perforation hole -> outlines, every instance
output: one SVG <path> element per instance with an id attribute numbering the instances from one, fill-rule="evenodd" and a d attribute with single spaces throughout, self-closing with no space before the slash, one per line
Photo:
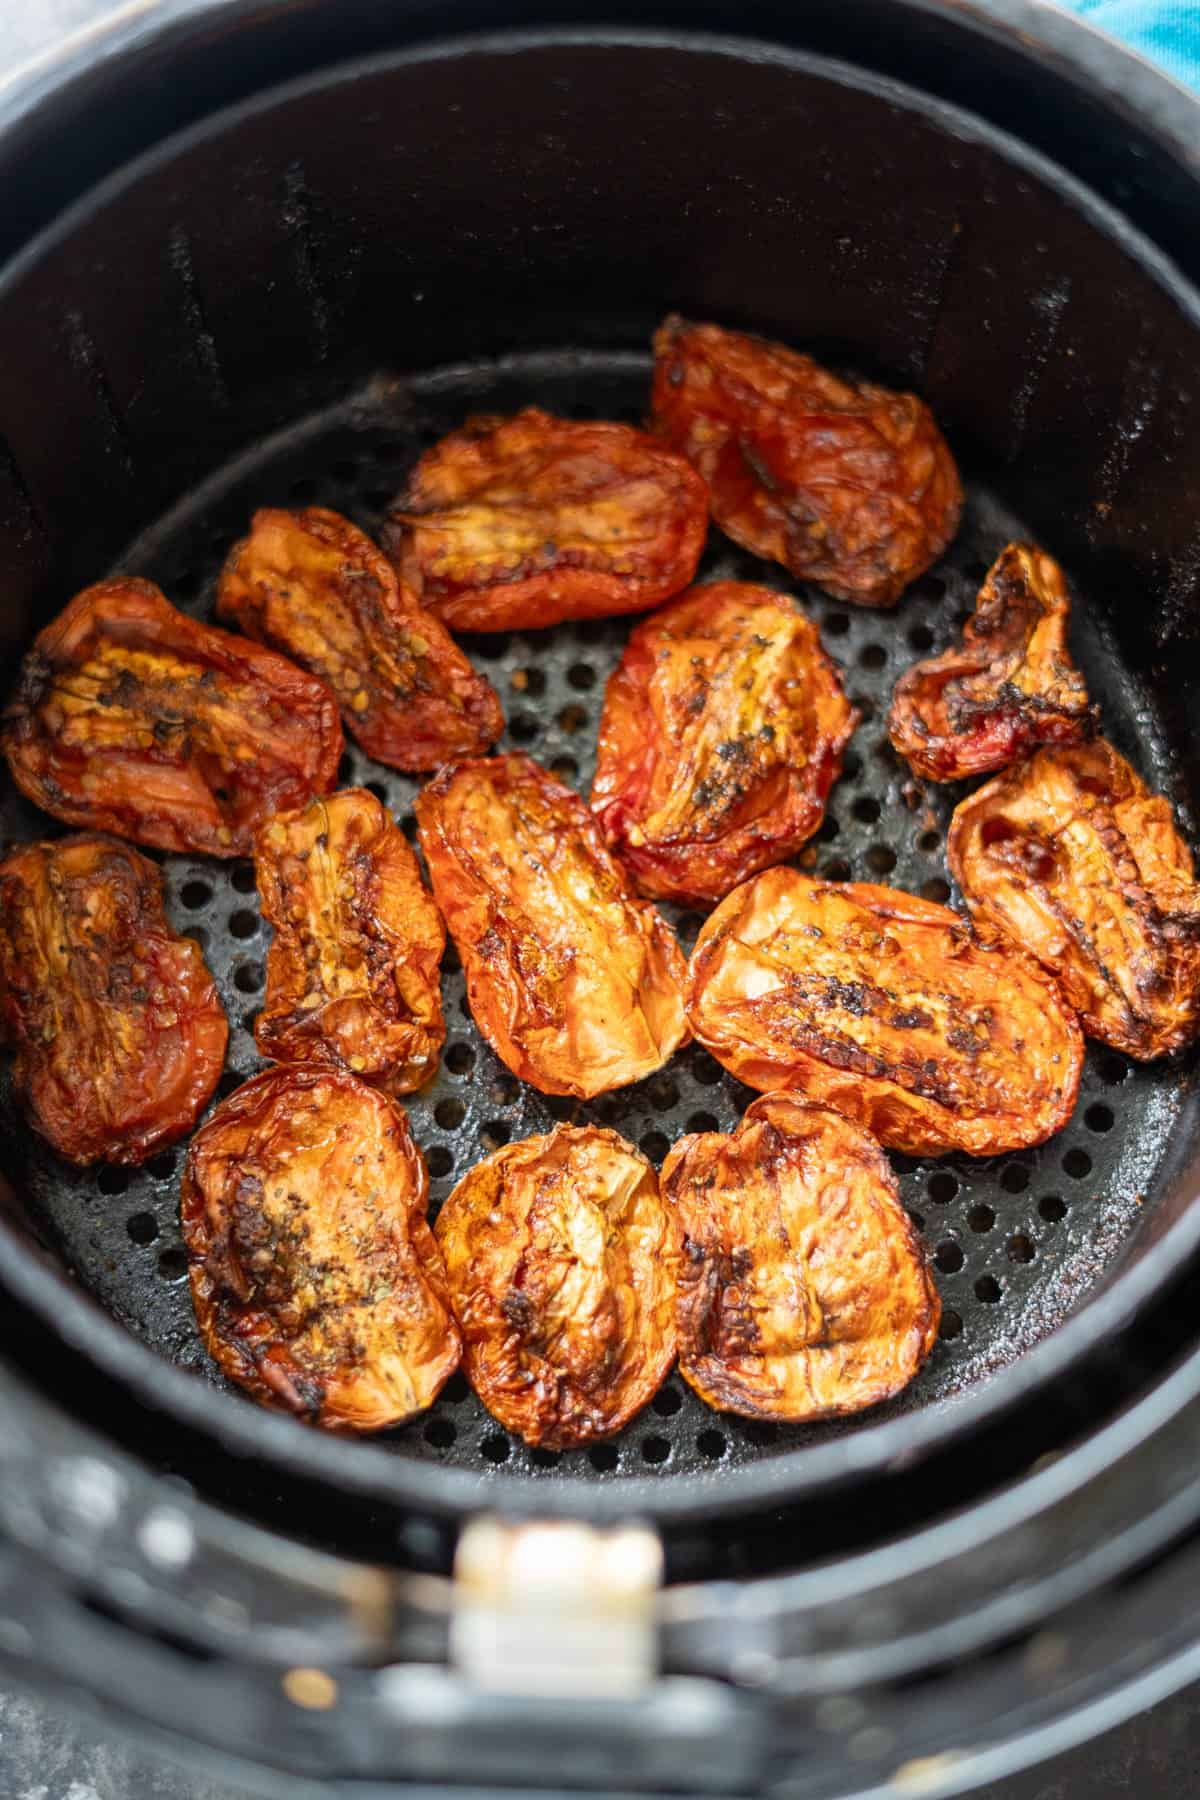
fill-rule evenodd
<path id="1" fill-rule="evenodd" d="M 911 648 L 919 654 L 924 654 L 932 648 L 934 641 L 934 633 L 926 626 L 919 623 L 910 628 L 907 634 L 907 639 Z"/>
<path id="2" fill-rule="evenodd" d="M 440 1400 L 444 1403 L 456 1406 L 463 1404 L 470 1398 L 471 1390 L 465 1374 L 460 1370 L 455 1371 L 448 1379 L 441 1392 Z"/>
<path id="3" fill-rule="evenodd" d="M 436 1105 L 434 1114 L 437 1125 L 442 1129 L 448 1131 L 457 1129 L 462 1123 L 466 1113 L 466 1107 L 462 1100 L 452 1097 L 441 1099 Z"/>
<path id="4" fill-rule="evenodd" d="M 370 780 L 363 784 L 367 792 L 371 794 L 380 804 L 386 807 L 389 800 L 388 788 L 381 780 Z"/>
<path id="5" fill-rule="evenodd" d="M 977 1299 L 982 1303 L 990 1305 L 998 1303 L 1002 1297 L 1002 1290 L 999 1282 L 992 1275 L 984 1275 L 977 1279 L 974 1285 L 974 1291 Z"/>
<path id="6" fill-rule="evenodd" d="M 1095 1104 L 1088 1107 L 1084 1115 L 1084 1123 L 1089 1130 L 1097 1134 L 1105 1134 L 1112 1129 L 1114 1122 L 1114 1114 L 1109 1106 L 1102 1104 Z"/>
<path id="7" fill-rule="evenodd" d="M 941 833 L 935 829 L 929 829 L 920 834 L 917 841 L 919 849 L 926 854 L 934 854 L 941 848 Z"/>
<path id="8" fill-rule="evenodd" d="M 213 890 L 208 882 L 200 880 L 190 880 L 181 887 L 179 896 L 182 905 L 190 910 L 199 910 L 208 905 L 213 896 Z"/>
<path id="9" fill-rule="evenodd" d="M 446 1068 L 455 1075 L 465 1075 L 473 1069 L 475 1062 L 475 1052 L 470 1045 L 462 1042 L 453 1042 L 446 1050 L 444 1060 Z"/>
<path id="10" fill-rule="evenodd" d="M 923 898 L 938 904 L 945 904 L 950 898 L 951 891 L 948 882 L 941 878 L 935 878 L 922 884 L 920 891 Z"/>
<path id="11" fill-rule="evenodd" d="M 522 744 L 530 743 L 540 734 L 541 722 L 535 715 L 524 713 L 516 716 L 509 723 L 509 733 L 515 742 Z"/>
<path id="12" fill-rule="evenodd" d="M 648 1160 L 657 1165 L 661 1164 L 670 1147 L 669 1140 L 661 1131 L 654 1130 L 643 1134 L 639 1141 L 639 1147 Z"/>
<path id="13" fill-rule="evenodd" d="M 1131 1065 L 1122 1057 L 1115 1053 L 1107 1053 L 1099 1059 L 1099 1075 L 1106 1085 L 1113 1086 L 1123 1084 L 1131 1071 Z"/>
<path id="14" fill-rule="evenodd" d="M 1006 1251 L 1010 1260 L 1018 1264 L 1027 1264 L 1033 1261 L 1035 1254 L 1035 1247 L 1031 1239 L 1023 1233 L 1017 1233 L 1010 1237 L 1006 1246 Z"/>
<path id="15" fill-rule="evenodd" d="M 539 697 L 544 693 L 546 684 L 545 674 L 541 669 L 532 666 L 512 671 L 510 678 L 510 684 L 514 690 L 527 694 L 531 697 Z"/>
<path id="16" fill-rule="evenodd" d="M 702 1110 L 690 1114 L 687 1119 L 685 1128 L 688 1134 L 702 1134 L 716 1132 L 719 1128 L 718 1120 L 715 1115 L 710 1112 Z"/>
<path id="17" fill-rule="evenodd" d="M 158 1238 L 159 1230 L 157 1220 L 149 1212 L 140 1212 L 130 1216 L 126 1222 L 127 1233 L 132 1242 L 139 1247 L 147 1247 Z"/>
<path id="18" fill-rule="evenodd" d="M 871 872 L 880 875 L 887 875 L 895 869 L 897 858 L 895 852 L 887 845 L 875 845 L 868 849 L 865 860 Z"/>
<path id="19" fill-rule="evenodd" d="M 718 1461 L 726 1455 L 727 1441 L 723 1433 L 713 1428 L 707 1428 L 699 1433 L 696 1440 L 697 1451 L 709 1461 Z"/>
<path id="20" fill-rule="evenodd" d="M 433 1145 L 425 1153 L 425 1159 L 430 1177 L 440 1178 L 449 1174 L 453 1167 L 453 1157 L 451 1153 L 446 1147 L 439 1145 Z"/>
<path id="21" fill-rule="evenodd" d="M 839 835 L 840 827 L 838 820 L 831 814 L 827 814 L 815 835 L 815 842 L 826 843 L 832 841 Z"/>
<path id="22" fill-rule="evenodd" d="M 230 878 L 232 886 L 241 894 L 254 894 L 256 887 L 255 870 L 253 862 L 246 861 L 235 863 L 231 871 Z"/>
<path id="23" fill-rule="evenodd" d="M 864 795 L 854 801 L 851 809 L 854 817 L 862 823 L 874 823 L 878 821 L 882 810 L 880 802 L 872 796 Z"/>
<path id="24" fill-rule="evenodd" d="M 485 1151 L 490 1152 L 507 1145 L 511 1137 L 511 1128 L 505 1120 L 492 1119 L 486 1122 L 480 1131 L 480 1141 Z"/>
<path id="25" fill-rule="evenodd" d="M 823 623 L 823 629 L 831 637 L 841 637 L 846 635 L 850 628 L 850 618 L 845 612 L 835 611 L 826 614 Z"/>
<path id="26" fill-rule="evenodd" d="M 260 962 L 239 963 L 234 972 L 234 984 L 238 991 L 245 994 L 254 994 L 262 988 L 264 980 L 264 968 Z"/>
<path id="27" fill-rule="evenodd" d="M 641 1452 L 643 1460 L 652 1466 L 659 1466 L 669 1459 L 671 1448 L 670 1441 L 661 1436 L 652 1435 L 642 1439 Z"/>
<path id="28" fill-rule="evenodd" d="M 670 1417 L 676 1414 L 682 1406 L 682 1396 L 676 1388 L 668 1385 L 662 1388 L 653 1398 L 651 1403 L 653 1409 L 659 1416 Z"/>
<path id="29" fill-rule="evenodd" d="M 1004 1168 L 1000 1176 L 1000 1184 L 1004 1191 L 1014 1195 L 1023 1192 L 1029 1186 L 1030 1172 L 1026 1167 L 1018 1164 L 1011 1164 Z"/>
<path id="30" fill-rule="evenodd" d="M 192 941 L 203 951 L 207 950 L 211 941 L 209 932 L 204 926 L 194 925 L 185 928 L 182 935 Z"/>
<path id="31" fill-rule="evenodd" d="M 156 1155 L 148 1160 L 144 1166 L 147 1172 L 156 1180 L 166 1180 L 171 1178 L 175 1172 L 177 1165 L 177 1153 L 173 1150 L 167 1150 Z"/>
<path id="32" fill-rule="evenodd" d="M 706 1056 L 693 1063 L 693 1078 L 702 1086 L 717 1086 L 722 1079 L 723 1072 L 720 1066 L 713 1060 Z"/>
<path id="33" fill-rule="evenodd" d="M 825 878 L 832 882 L 845 882 L 851 879 L 851 865 L 844 857 L 835 857 L 826 861 L 822 868 L 822 872 Z"/>
<path id="34" fill-rule="evenodd" d="M 99 1170 L 97 1177 L 97 1187 L 102 1194 L 112 1197 L 122 1194 L 127 1190 L 131 1177 L 129 1171 L 123 1168 L 106 1165 Z"/>
<path id="35" fill-rule="evenodd" d="M 926 1189 L 930 1199 L 937 1204 L 947 1204 L 954 1199 L 960 1187 L 957 1179 L 950 1171 L 940 1170 L 930 1175 L 926 1185 Z"/>
<path id="36" fill-rule="evenodd" d="M 531 1448 L 529 1453 L 531 1466 L 538 1470 L 545 1471 L 552 1470 L 558 1467 L 561 1459 L 561 1452 L 539 1446 Z"/>
<path id="37" fill-rule="evenodd" d="M 857 659 L 860 667 L 869 670 L 880 670 L 887 664 L 888 654 L 886 648 L 882 645 L 872 642 L 864 646 L 860 651 Z"/>
<path id="38" fill-rule="evenodd" d="M 1070 1148 L 1063 1154 L 1061 1166 L 1066 1174 L 1073 1179 L 1081 1180 L 1092 1172 L 1092 1160 L 1086 1151 L 1079 1148 Z"/>
<path id="39" fill-rule="evenodd" d="M 946 1240 L 937 1246 L 934 1259 L 939 1270 L 946 1274 L 956 1273 L 963 1267 L 964 1255 L 960 1245 L 952 1240 Z"/>
<path id="40" fill-rule="evenodd" d="M 586 708 L 576 703 L 571 703 L 561 709 L 557 716 L 558 725 L 564 732 L 572 734 L 582 729 L 587 723 L 588 716 Z"/>
<path id="41" fill-rule="evenodd" d="M 578 662 L 571 665 L 567 671 L 567 679 L 570 686 L 578 691 L 586 691 L 591 689 L 596 683 L 597 678 L 595 670 L 589 664 Z"/>
<path id="42" fill-rule="evenodd" d="M 1065 1218 L 1067 1210 L 1065 1202 L 1059 1196 L 1051 1195 L 1042 1197 L 1038 1203 L 1038 1212 L 1042 1219 L 1049 1223 L 1059 1223 Z"/>
<path id="43" fill-rule="evenodd" d="M 972 1208 L 968 1215 L 968 1224 L 971 1231 L 980 1234 L 985 1234 L 993 1229 L 995 1222 L 995 1214 L 992 1208 L 983 1203 Z"/>
<path id="44" fill-rule="evenodd" d="M 170 1247 L 161 1252 L 157 1261 L 158 1274 L 163 1281 L 171 1284 L 181 1281 L 187 1277 L 187 1255 L 182 1247 Z"/>
<path id="45" fill-rule="evenodd" d="M 229 918 L 229 928 L 233 936 L 241 940 L 246 940 L 255 935 L 260 929 L 260 922 L 258 915 L 248 909 L 238 909 Z"/>
<path id="46" fill-rule="evenodd" d="M 572 756 L 564 754 L 553 758 L 549 765 L 552 772 L 561 780 L 569 784 L 575 782 L 580 772 L 578 761 Z"/>
<path id="47" fill-rule="evenodd" d="M 939 1330 L 939 1338 L 948 1341 L 953 1341 L 961 1336 L 963 1328 L 963 1322 L 960 1314 L 955 1309 L 943 1309 Z"/>
<path id="48" fill-rule="evenodd" d="M 457 1427 L 452 1420 L 440 1416 L 429 1419 L 423 1428 L 423 1435 L 426 1442 L 435 1449 L 444 1450 L 451 1448 L 457 1440 Z"/>
<path id="49" fill-rule="evenodd" d="M 495 661 L 503 657 L 509 648 L 510 638 L 507 633 L 499 634 L 476 634 L 471 637 L 471 648 L 474 655 L 485 661 Z"/>
<path id="50" fill-rule="evenodd" d="M 516 1077 L 507 1071 L 501 1070 L 494 1075 L 489 1085 L 489 1096 L 497 1105 L 513 1105 L 519 1097 L 520 1085 Z"/>
<path id="51" fill-rule="evenodd" d="M 447 939 L 441 962 L 442 970 L 449 974 L 461 973 L 462 965 L 458 951 L 452 940 Z"/>
<path id="52" fill-rule="evenodd" d="M 479 1445 L 480 1453 L 486 1461 L 496 1466 L 502 1465 L 509 1460 L 512 1446 L 508 1437 L 500 1433 L 494 1433 L 484 1438 Z"/>
<path id="53" fill-rule="evenodd" d="M 588 1460 L 593 1470 L 600 1474 L 607 1474 L 616 1470 L 619 1460 L 619 1452 L 613 1444 L 604 1443 L 591 1446 L 587 1452 Z"/>

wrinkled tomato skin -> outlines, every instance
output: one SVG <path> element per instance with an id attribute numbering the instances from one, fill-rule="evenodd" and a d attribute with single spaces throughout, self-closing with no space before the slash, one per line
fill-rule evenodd
<path id="1" fill-rule="evenodd" d="M 675 937 L 650 903 L 634 898 L 623 870 L 604 845 L 598 824 L 580 797 L 523 754 L 513 754 L 450 766 L 429 783 L 415 801 L 421 843 L 437 903 L 463 962 L 471 1011 L 484 1036 L 511 1071 L 541 1091 L 585 1099 L 640 1079 L 660 1067 L 688 1036 L 682 998 L 685 965 Z"/>
<path id="2" fill-rule="evenodd" d="M 1061 568 L 1044 552 L 1031 545 L 1009 544 L 994 563 L 979 594 L 975 614 L 965 623 L 960 644 L 905 671 L 895 686 L 888 727 L 891 743 L 920 777 L 949 782 L 1003 768 L 1042 743 L 1066 743 L 1090 737 L 1095 729 L 1096 712 L 1089 702 L 1085 680 L 1072 661 L 1068 645 L 1070 597 Z"/>
<path id="3" fill-rule="evenodd" d="M 225 1014 L 198 944 L 174 932 L 166 917 L 158 867 L 126 845 L 98 835 L 81 834 L 21 847 L 0 864 L 0 1034 L 17 1050 L 13 1081 L 35 1128 L 67 1162 L 136 1164 L 187 1132 L 214 1092 L 222 1068 L 229 1034 Z"/>
<path id="4" fill-rule="evenodd" d="M 272 927 L 264 1002 L 254 1026 L 260 1054 L 282 1063 L 313 1063 L 354 1073 L 394 1096 L 419 1088 L 434 1074 L 446 1032 L 440 997 L 440 962 L 445 946 L 445 931 L 411 848 L 380 802 L 364 789 L 351 789 L 314 802 L 304 811 L 279 814 L 258 832 L 255 843 L 255 868 L 263 915 Z"/>
<path id="5" fill-rule="evenodd" d="M 1082 1065 L 1083 1037 L 1050 976 L 1020 951 L 980 945 L 957 913 L 893 889 L 867 884 L 830 884 L 782 868 L 766 871 L 730 895 L 701 928 L 689 967 L 688 1013 L 695 1036 L 736 1077 L 759 1091 L 786 1090 L 842 1113 L 891 1148 L 915 1155 L 955 1150 L 981 1156 L 1033 1146 L 1062 1128 L 1074 1108 Z"/>
<path id="6" fill-rule="evenodd" d="M 372 541 L 348 520 L 329 509 L 311 507 L 294 512 L 268 508 L 254 513 L 250 535 L 233 549 L 222 573 L 218 593 L 218 614 L 255 639 L 271 646 L 326 682 L 338 700 L 345 728 L 372 758 L 407 772 L 429 771 L 447 761 L 484 752 L 504 730 L 504 717 L 494 688 L 473 666 L 439 620 L 419 606 Z"/>
<path id="7" fill-rule="evenodd" d="M 859 716 L 846 699 L 835 667 L 822 649 L 816 629 L 792 599 L 765 588 L 733 581 L 694 588 L 635 627 L 621 662 L 607 685 L 591 802 L 610 847 L 617 852 L 642 893 L 693 904 L 714 903 L 751 875 L 794 854 L 822 824 L 826 799 Z"/>
<path id="8" fill-rule="evenodd" d="M 512 418 L 478 418 L 444 439 L 421 458 L 390 514 L 383 541 L 400 574 L 423 604 L 455 631 L 504 631 L 646 610 L 685 588 L 694 576 L 708 530 L 708 499 L 704 484 L 685 459 L 648 435 L 622 423 L 567 421 L 530 407 Z"/>
<path id="9" fill-rule="evenodd" d="M 973 792 L 955 811 L 948 839 L 948 857 L 977 931 L 989 942 L 1017 942 L 1055 976 L 1087 1033 L 1143 1062 L 1177 1051 L 1200 1037 L 1200 895 L 1188 846 L 1178 832 L 1167 799 L 1151 794 L 1135 771 L 1106 741 L 1041 749 L 1033 757 Z"/>
<path id="10" fill-rule="evenodd" d="M 871 384 L 842 380 L 805 355 L 756 337 L 671 317 L 655 335 L 654 421 L 661 438 L 688 457 L 707 483 L 713 517 L 732 540 L 847 602 L 874 607 L 893 606 L 907 586 L 942 554 L 957 530 L 964 496 L 953 458 L 928 408 L 917 397 Z"/>
<path id="11" fill-rule="evenodd" d="M 470 1170 L 444 1204 L 435 1226 L 463 1339 L 465 1372 L 485 1406 L 506 1428 L 534 1444 L 561 1450 L 590 1443 L 619 1431 L 657 1392 L 675 1359 L 675 1246 L 654 1169 L 638 1151 L 606 1128 L 566 1127 L 504 1147 Z"/>
<path id="12" fill-rule="evenodd" d="M 195 1314 L 205 1348 L 224 1373 L 259 1402 L 335 1432 L 369 1432 L 397 1425 L 429 1405 L 460 1361 L 461 1345 L 448 1302 L 444 1265 L 426 1218 L 427 1176 L 404 1116 L 384 1095 L 350 1075 L 320 1068 L 271 1069 L 247 1082 L 221 1104 L 191 1143 L 182 1186 L 181 1214 Z"/>
<path id="13" fill-rule="evenodd" d="M 693 1135 L 678 1141 L 662 1168 L 662 1192 L 680 1241 L 677 1317 L 681 1374 L 710 1406 L 751 1417 L 797 1422 L 854 1413 L 891 1397 L 907 1385 L 933 1348 L 942 1311 L 920 1242 L 900 1199 L 895 1178 L 876 1140 L 833 1111 L 775 1093 L 753 1101 L 734 1133 Z"/>
<path id="14" fill-rule="evenodd" d="M 176 610 L 150 581 L 119 577 L 87 588 L 40 634 L 24 663 L 0 736 L 15 782 L 28 799 L 68 824 L 105 830 L 157 848 L 227 857 L 249 854 L 254 828 L 277 809 L 299 805 L 334 786 L 343 739 L 335 703 L 325 685 L 264 646 L 203 624 Z"/>

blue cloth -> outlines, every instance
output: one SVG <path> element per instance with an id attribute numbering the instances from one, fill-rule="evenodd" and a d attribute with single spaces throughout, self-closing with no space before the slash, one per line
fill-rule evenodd
<path id="1" fill-rule="evenodd" d="M 1071 9 L 1161 66 L 1178 80 L 1200 89 L 1200 0 L 1064 0 Z"/>

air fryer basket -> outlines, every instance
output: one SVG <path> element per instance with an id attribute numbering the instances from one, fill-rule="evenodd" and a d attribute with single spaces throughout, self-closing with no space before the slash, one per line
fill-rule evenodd
<path id="1" fill-rule="evenodd" d="M 471 412 L 537 403 L 574 416 L 640 418 L 647 400 L 649 332 L 667 309 L 772 334 L 928 397 L 968 476 L 969 510 L 957 543 L 891 615 L 856 611 L 800 590 L 865 717 L 805 867 L 948 895 L 942 837 L 956 794 L 913 782 L 888 748 L 882 721 L 898 670 L 949 641 L 996 551 L 1012 536 L 1036 537 L 1066 564 L 1078 598 L 1074 645 L 1112 738 L 1197 832 L 1200 762 L 1194 730 L 1200 540 L 1200 251 L 1192 231 L 1200 172 L 1146 117 L 1195 126 L 1189 102 L 1080 29 L 1024 11 L 1025 48 L 990 9 L 854 0 L 837 9 L 689 6 L 690 36 L 658 16 L 594 30 L 547 5 L 491 38 L 470 9 L 173 2 L 118 55 L 61 74 L 52 100 L 14 102 L 0 152 L 20 196 L 0 285 L 0 636 L 9 666 L 73 590 L 110 568 L 152 576 L 183 607 L 210 617 L 217 568 L 255 505 L 323 502 L 372 529 L 419 450 Z M 0 1226 L 0 1277 L 10 1308 L 0 1343 L 19 1394 L 60 1421 L 24 1435 L 8 1488 L 84 1417 L 94 1458 L 134 1451 L 149 1487 L 165 1471 L 226 1506 L 339 1552 L 444 1570 L 456 1520 L 484 1508 L 656 1520 L 675 1576 L 790 1567 L 923 1524 L 1093 1432 L 1127 1430 L 1124 1408 L 1147 1391 L 1167 1432 L 1191 1390 L 1162 1401 L 1161 1372 L 1192 1347 L 1186 1268 L 1198 1235 L 1194 1056 L 1142 1068 L 1092 1045 L 1076 1118 L 1042 1150 L 992 1160 L 896 1158 L 905 1199 L 929 1242 L 945 1307 L 941 1340 L 917 1383 L 889 1407 L 835 1427 L 773 1428 L 711 1414 L 676 1377 L 615 1443 L 565 1455 L 531 1451 L 492 1422 L 457 1376 L 429 1414 L 369 1445 L 323 1438 L 226 1392 L 205 1361 L 191 1319 L 176 1215 L 182 1146 L 137 1171 L 67 1170 L 30 1138 L 8 1096 L 0 1123 L 13 1202 Z M 434 1205 L 486 1150 L 569 1117 L 612 1124 L 659 1162 L 673 1137 L 734 1122 L 747 1095 L 695 1046 L 650 1080 L 585 1107 L 544 1098 L 512 1079 L 474 1030 L 452 953 L 443 978 L 449 1033 L 443 1068 L 407 1109 L 430 1161 Z M 602 689 L 629 625 L 606 621 L 467 643 L 503 694 L 507 737 L 586 790 Z M 203 944 L 231 1018 L 227 1092 L 257 1066 L 252 1035 L 265 947 L 250 865 L 164 857 L 169 910 Z M 1026 1556 L 1031 1588 L 1077 1560 L 1068 1512 L 976 1569 L 981 1595 Z M 1098 1460 L 1062 1464 L 1097 1494 L 1110 1467 L 1109 1530 L 1124 1533 L 1131 1496 L 1129 1438 Z M 738 1676 L 734 1655 L 696 1647 L 719 1603 L 694 1597 L 673 1617 L 678 1662 Z M 414 784 L 348 747 L 342 774 L 377 790 L 411 835 Z M 702 571 L 792 586 L 713 532 Z M 1141 1490 L 1147 1510 L 1175 1519 L 1186 1487 L 1173 1462 Z M 0 797 L 6 839 L 55 829 L 7 787 Z M 0 1476 L 0 1522 L 45 1550 L 45 1518 L 6 1504 Z M 1031 1516 L 1067 1499 L 1029 1482 Z M 149 1616 L 167 1599 L 160 1571 L 141 1595 Z M 979 1528 L 1004 1540 L 1016 1514 Z M 674 913 L 685 946 L 700 920 Z"/>

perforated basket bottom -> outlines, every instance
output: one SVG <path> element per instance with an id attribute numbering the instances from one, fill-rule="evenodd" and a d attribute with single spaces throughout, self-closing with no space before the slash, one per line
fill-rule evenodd
<path id="1" fill-rule="evenodd" d="M 1178 1069 L 1169 1064 L 1143 1069 L 1093 1045 L 1073 1122 L 1042 1149 L 991 1160 L 894 1158 L 905 1201 L 930 1247 L 944 1304 L 941 1339 L 907 1393 L 869 1417 L 927 1406 L 989 1376 L 1051 1331 L 1112 1263 L 1150 1198 L 1178 1105 Z M 417 454 L 475 410 L 506 412 L 532 402 L 571 416 L 641 419 L 650 368 L 646 356 L 556 353 L 436 372 L 402 387 L 382 380 L 352 400 L 265 443 L 197 491 L 132 545 L 117 567 L 158 581 L 175 604 L 210 618 L 219 565 L 256 506 L 322 503 L 343 511 L 371 532 Z M 914 782 L 888 746 L 883 724 L 894 677 L 911 661 L 949 643 L 999 547 L 1023 531 L 990 494 L 973 490 L 957 544 L 935 571 L 917 583 L 893 615 L 836 605 L 712 534 L 700 578 L 736 577 L 800 591 L 863 714 L 822 829 L 799 863 L 833 879 L 875 879 L 940 900 L 950 899 L 943 835 L 957 792 Z M 518 1082 L 484 1044 L 468 1012 L 458 961 L 451 949 L 443 971 L 448 1043 L 436 1080 L 405 1103 L 430 1169 L 433 1212 L 466 1169 L 494 1147 L 570 1120 L 602 1122 L 637 1143 L 656 1165 L 679 1134 L 733 1126 L 751 1095 L 695 1045 L 652 1078 L 588 1105 L 544 1097 Z M 166 1357 L 217 1382 L 194 1328 L 177 1217 L 183 1145 L 135 1171 L 67 1169 L 26 1134 L 6 1102 L 7 1160 L 78 1279 L 129 1328 Z M 532 1450 L 502 1431 L 456 1374 L 429 1413 L 381 1439 L 397 1454 L 485 1471 L 502 1464 L 545 1481 L 556 1472 L 671 1476 L 777 1454 L 856 1424 L 781 1428 L 713 1414 L 676 1374 L 635 1422 L 615 1441 L 568 1454 Z M 631 627 L 620 619 L 465 642 L 500 691 L 509 722 L 502 746 L 526 750 L 587 794 L 603 688 Z M 222 1096 L 261 1066 L 251 1031 L 263 981 L 265 941 L 250 863 L 163 857 L 170 917 L 202 945 L 228 1011 L 232 1031 Z M 1084 604 L 1075 623 L 1076 650 L 1113 739 L 1151 779 L 1165 767 L 1146 695 L 1129 684 Z M 417 781 L 376 765 L 351 745 L 340 770 L 343 783 L 363 783 L 385 801 L 411 838 Z M 8 841 L 57 831 L 8 787 L 0 822 Z M 690 951 L 701 917 L 673 911 L 683 944 Z"/>

